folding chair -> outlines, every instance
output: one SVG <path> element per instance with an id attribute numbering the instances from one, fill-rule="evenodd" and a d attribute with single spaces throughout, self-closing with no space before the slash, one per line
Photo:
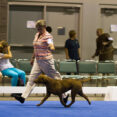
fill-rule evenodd
<path id="1" fill-rule="evenodd" d="M 73 73 L 77 73 L 76 64 L 76 62 L 74 61 L 60 61 L 59 64 L 59 72 L 62 73 L 69 73 L 67 72 Z M 62 75 L 62 78 L 76 78 L 79 76 L 77 75 Z"/>
<path id="2" fill-rule="evenodd" d="M 86 79 L 86 78 L 90 78 L 96 74 L 97 72 L 97 63 L 94 61 L 79 61 L 78 63 L 79 75 Z M 91 79 L 90 82 L 92 81 Z"/>
<path id="3" fill-rule="evenodd" d="M 108 80 L 111 79 L 117 79 L 116 73 L 115 70 L 115 63 L 113 62 L 99 62 L 97 66 L 98 66 L 98 73 L 102 73 L 102 80 L 106 79 L 108 85 Z"/>
<path id="4" fill-rule="evenodd" d="M 22 70 L 26 73 L 26 78 L 28 78 L 31 70 L 32 68 L 31 63 L 30 65 L 30 60 L 26 59 L 19 59 L 18 62 L 18 68 Z"/>
<path id="5" fill-rule="evenodd" d="M 10 59 L 10 61 L 14 67 L 18 68 L 18 60 L 14 59 Z"/>
<path id="6" fill-rule="evenodd" d="M 59 60 L 54 60 L 55 69 L 58 71 L 59 71 Z"/>
<path id="7" fill-rule="evenodd" d="M 82 75 L 85 77 L 92 77 L 90 76 L 97 73 L 96 63 L 97 64 L 96 62 L 84 61 L 80 61 L 79 63 L 78 61 L 79 74 L 89 74 L 87 75 Z"/>

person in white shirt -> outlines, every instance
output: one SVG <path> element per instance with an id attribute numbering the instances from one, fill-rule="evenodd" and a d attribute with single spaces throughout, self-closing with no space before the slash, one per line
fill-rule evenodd
<path id="1" fill-rule="evenodd" d="M 0 42 L 0 70 L 3 76 L 7 76 L 11 78 L 11 85 L 13 86 L 17 86 L 18 82 L 19 77 L 20 78 L 23 84 L 24 86 L 26 82 L 25 73 L 25 72 L 21 70 L 14 67 L 11 63 L 9 59 L 12 58 L 12 54 L 10 49 L 10 45 L 9 47 L 7 42 L 3 40 L 3 41 Z M 13 95 L 12 95 L 13 97 L 15 96 Z"/>

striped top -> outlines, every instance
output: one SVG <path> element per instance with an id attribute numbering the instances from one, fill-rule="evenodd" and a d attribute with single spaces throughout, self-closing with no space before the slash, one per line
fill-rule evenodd
<path id="1" fill-rule="evenodd" d="M 51 34 L 47 32 L 46 32 L 42 35 L 39 37 L 37 36 L 39 36 L 39 32 L 37 33 L 36 33 L 33 43 L 34 49 L 34 53 L 37 60 L 41 60 L 52 59 L 53 57 L 51 50 L 49 48 L 48 40 L 51 39 L 53 40 L 53 38 Z"/>

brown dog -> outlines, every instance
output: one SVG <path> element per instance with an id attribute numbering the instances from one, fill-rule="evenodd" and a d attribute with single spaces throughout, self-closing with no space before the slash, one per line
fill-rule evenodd
<path id="1" fill-rule="evenodd" d="M 38 83 L 45 84 L 47 92 L 47 94 L 46 95 L 40 103 L 41 104 L 37 104 L 37 106 L 39 106 L 45 102 L 43 101 L 46 101 L 50 95 L 51 94 L 58 95 L 60 99 L 60 101 L 64 106 L 65 107 L 69 107 L 75 102 L 75 98 L 76 94 L 78 94 L 83 97 L 87 100 L 90 105 L 91 103 L 85 94 L 83 94 L 82 87 L 82 82 L 88 81 L 86 80 L 71 79 L 67 79 L 59 80 L 53 79 L 44 75 L 40 75 L 37 79 L 34 80 L 35 83 Z M 71 98 L 72 100 L 70 104 L 68 105 L 65 104 L 62 98 L 62 94 L 68 91 L 69 90 L 71 90 Z"/>

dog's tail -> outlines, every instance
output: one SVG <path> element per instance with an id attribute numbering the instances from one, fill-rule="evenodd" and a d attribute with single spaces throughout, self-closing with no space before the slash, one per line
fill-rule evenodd
<path id="1" fill-rule="evenodd" d="M 83 83 L 91 80 L 90 76 L 89 78 L 82 79 L 78 79 Z"/>

